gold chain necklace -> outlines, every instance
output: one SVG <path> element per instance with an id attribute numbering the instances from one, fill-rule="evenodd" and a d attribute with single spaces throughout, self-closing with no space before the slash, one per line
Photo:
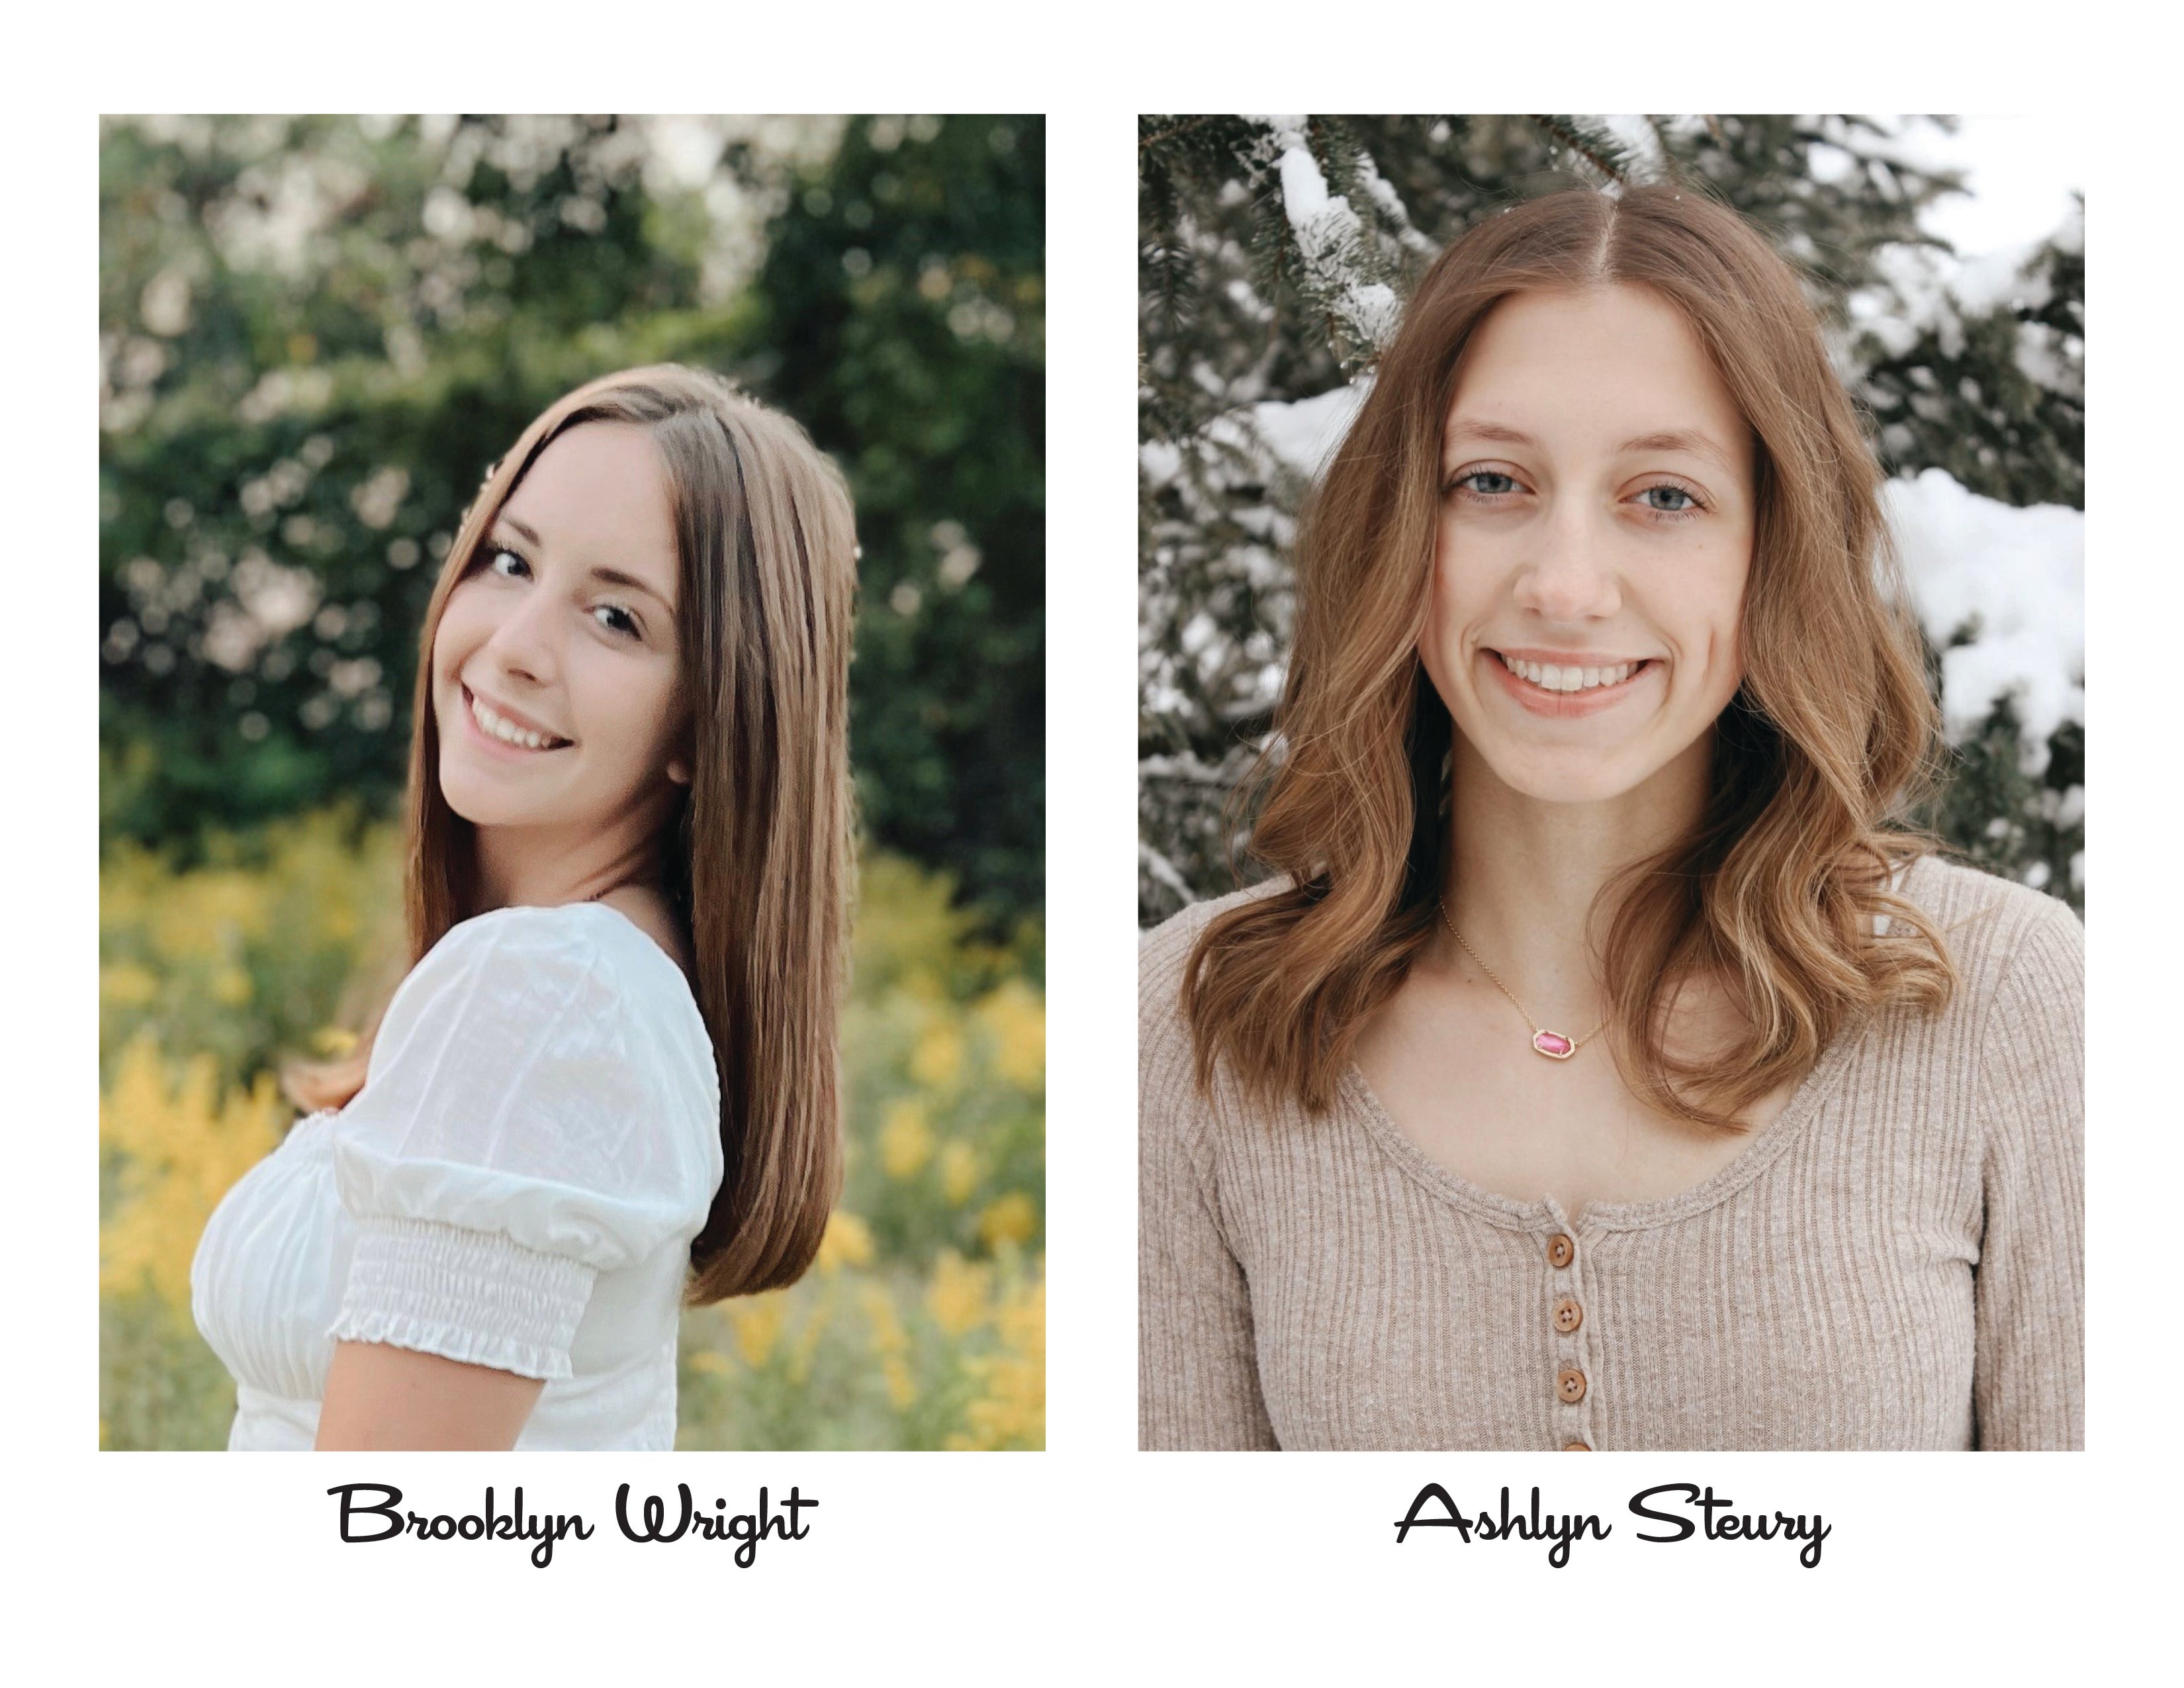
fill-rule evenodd
<path id="1" fill-rule="evenodd" d="M 1517 1008 L 1534 1032 L 1530 1046 L 1540 1056 L 1563 1061 L 1570 1059 L 1582 1045 L 1595 1037 L 1613 1018 L 1612 1013 L 1581 1038 L 1575 1039 L 1541 1027 L 1453 925 L 1446 910 L 1445 900 L 1437 900 L 1437 907 L 1443 922 L 1460 945 L 1491 982 Z"/>

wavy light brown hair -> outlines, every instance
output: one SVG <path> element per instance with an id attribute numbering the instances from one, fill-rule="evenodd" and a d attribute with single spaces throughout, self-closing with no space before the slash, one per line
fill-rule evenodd
<path id="1" fill-rule="evenodd" d="M 441 791 L 431 658 L 445 603 L 486 540 L 496 515 L 546 446 L 567 430 L 595 421 L 640 424 L 652 432 L 670 491 L 682 608 L 678 695 L 691 700 L 692 777 L 665 829 L 666 890 L 690 944 L 693 991 L 715 1047 L 725 1177 L 691 1253 L 694 1305 L 780 1287 L 797 1279 L 814 1258 L 841 1178 L 838 1025 L 853 867 L 846 730 L 857 554 L 851 502 L 840 474 L 796 423 L 761 407 L 713 373 L 670 364 L 631 370 L 595 380 L 549 405 L 493 469 L 461 523 L 429 603 L 421 637 L 406 805 L 408 966 L 414 967 L 457 922 L 482 912 L 475 888 L 474 827 L 450 809 Z M 282 1076 L 289 1096 L 305 1109 L 342 1106 L 362 1088 L 382 1006 L 357 1049 L 338 1063 L 292 1067 Z"/>
<path id="2" fill-rule="evenodd" d="M 1566 190 L 1485 217 L 1445 252 L 1420 282 L 1359 413 L 1301 516 L 1296 546 L 1297 618 L 1276 738 L 1241 795 L 1263 797 L 1249 850 L 1287 883 L 1211 919 L 1190 955 L 1180 996 L 1205 1090 L 1224 1061 L 1248 1100 L 1326 1111 L 1364 1023 L 1393 994 L 1433 933 L 1450 827 L 1451 717 L 1417 655 L 1430 601 L 1443 431 L 1461 354 L 1496 304 L 1521 292 L 1641 287 L 1681 313 L 1739 405 L 1755 441 L 1757 524 L 1742 616 L 1743 683 L 1715 726 L 1710 798 L 1691 836 L 1612 878 L 1596 911 L 1613 911 L 1597 959 L 1613 1008 L 1608 1042 L 1627 1085 L 1652 1106 L 1691 1122 L 1740 1129 L 1736 1112 L 1807 1071 L 1846 1020 L 1893 1003 L 1942 1006 L 1956 978 L 1938 932 L 1889 887 L 1892 872 L 1931 843 L 1894 822 L 1931 776 L 1940 724 L 1879 498 L 1882 477 L 1794 272 L 1737 214 L 1685 187 L 1641 186 L 1620 193 Z M 1692 1057 L 1669 1048 L 1669 1020 L 1683 983 L 1718 979 L 1745 1017 L 1734 1046 Z M 1875 935 L 1884 913 L 1909 930 Z"/>

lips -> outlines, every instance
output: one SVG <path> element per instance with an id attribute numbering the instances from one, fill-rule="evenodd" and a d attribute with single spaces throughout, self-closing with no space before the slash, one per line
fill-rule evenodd
<path id="1" fill-rule="evenodd" d="M 568 747 L 574 742 L 554 733 L 535 721 L 493 699 L 480 696 L 466 686 L 460 686 L 463 711 L 471 730 L 481 743 L 516 754 L 534 755 Z M 512 727 L 547 741 L 536 746 L 504 739 L 488 729 L 477 713 L 481 708 Z"/>
<path id="2" fill-rule="evenodd" d="M 1591 716 L 1613 708 L 1632 696 L 1639 688 L 1652 684 L 1652 677 L 1666 666 L 1659 658 L 1641 659 L 1577 652 L 1503 652 L 1483 648 L 1479 655 L 1501 690 L 1531 715 L 1552 719 L 1568 719 Z M 1574 691 L 1552 690 L 1520 676 L 1510 666 L 1511 658 L 1529 666 L 1552 664 L 1558 668 L 1612 668 L 1629 664 L 1635 665 L 1627 677 L 1615 685 L 1601 685 Z"/>

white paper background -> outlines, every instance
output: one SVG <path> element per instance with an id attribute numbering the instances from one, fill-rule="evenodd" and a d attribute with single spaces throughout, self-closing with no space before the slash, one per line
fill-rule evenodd
<path id="1" fill-rule="evenodd" d="M 9 1381 L 0 1541 L 14 1566 L 12 1655 L 41 1660 L 36 1680 L 1443 1680 L 1511 1666 L 1552 1677 L 1898 1680 L 2073 1677 L 2153 1642 L 2173 1556 L 2175 1348 L 2164 1290 L 2176 1130 L 2172 702 L 2152 642 L 2178 627 L 2173 151 L 2153 131 L 2171 51 L 2103 21 L 2106 14 L 1990 9 L 1928 25 L 1907 8 L 641 8 L 502 12 L 459 24 L 453 8 L 102 10 L 19 35 L 10 239 Z M 2036 110 L 2079 130 L 2089 163 L 2100 343 L 2089 609 L 2098 699 L 2089 1098 L 2089 1453 L 1988 1460 L 1916 1456 L 1137 1456 L 1134 1448 L 1134 175 L 1139 108 Z M 1046 1454 L 231 1459 L 96 1452 L 94 114 L 99 109 L 1047 109 L 1050 169 L 1050 1443 Z M 337 1546 L 328 1485 L 392 1481 L 433 1510 L 474 1509 L 488 1483 L 594 1522 L 542 1573 L 513 1542 Z M 747 1507 L 761 1482 L 821 1501 L 809 1538 L 738 1572 L 725 1543 L 636 1547 L 615 1538 L 612 1490 L 687 1480 Z M 1424 1480 L 1485 1507 L 1502 1483 L 1617 1524 L 1558 1574 L 1527 1543 L 1393 1545 L 1393 1524 Z M 1778 1543 L 1646 1546 L 1624 1500 L 1650 1483 L 1713 1481 L 1744 1507 L 1818 1511 L 1835 1523 L 1820 1569 Z"/>

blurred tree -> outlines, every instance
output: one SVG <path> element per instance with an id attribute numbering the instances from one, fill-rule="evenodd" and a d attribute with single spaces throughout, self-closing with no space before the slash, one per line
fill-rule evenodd
<path id="1" fill-rule="evenodd" d="M 867 577 L 854 734 L 867 819 L 886 841 L 956 872 L 966 894 L 1012 915 L 1039 900 L 1038 525 L 1022 545 L 1020 508 L 1039 508 L 1039 120 L 964 120 L 967 141 L 938 120 L 626 120 L 604 118 L 108 119 L 101 144 L 101 833 L 163 844 L 194 861 L 207 826 L 253 822 L 353 793 L 383 812 L 404 777 L 418 624 L 460 514 L 488 466 L 546 403 L 587 378 L 625 365 L 671 359 L 720 367 L 807 423 L 843 460 L 860 502 Z M 961 319 L 921 291 L 930 320 L 914 349 L 855 321 L 867 304 L 910 333 L 901 304 L 856 294 L 832 331 L 874 378 L 892 355 L 905 374 L 884 423 L 889 450 L 868 454 L 855 431 L 872 416 L 838 402 L 822 421 L 775 341 L 789 319 L 744 283 L 761 235 L 794 240 L 844 135 L 852 157 L 898 156 L 931 180 L 971 157 L 993 163 L 948 192 L 947 220 L 902 234 L 971 269 L 989 238 L 1010 287 L 991 306 L 1018 312 L 1010 336 L 978 330 L 983 273 L 967 281 Z M 950 410 L 961 359 L 967 402 L 987 404 L 1000 344 L 1032 405 L 1008 452 L 981 450 L 983 475 L 953 471 L 966 432 Z M 988 577 L 933 619 L 913 662 L 896 660 L 899 582 L 953 581 L 968 569 Z M 973 767 L 899 755 L 938 710 L 985 754 L 1030 759 Z M 1017 707 L 1010 677 L 1030 672 L 1032 727 L 981 739 L 967 719 L 979 706 Z M 989 786 L 1032 791 L 1030 804 L 991 814 L 975 793 Z M 891 207 L 874 170 L 863 215 L 886 226 Z M 835 276 L 862 230 L 836 216 Z M 1014 167 L 990 138 L 1006 130 L 1024 150 Z"/>
<path id="2" fill-rule="evenodd" d="M 1010 910 L 1037 909 L 1043 895 L 1044 746 L 1044 147 L 1039 118 L 954 116 L 857 120 L 772 227 L 747 338 L 754 382 L 842 460 L 855 483 L 863 556 L 861 636 L 852 684 L 866 826 L 878 841 L 952 871 L 982 897 Z"/>
<path id="3" fill-rule="evenodd" d="M 1229 794 L 1271 737 L 1290 638 L 1293 519 L 1315 471 L 1346 425 L 1411 288 L 1450 240 L 1494 209 L 1563 187 L 1660 180 L 1695 183 L 1752 218 L 1802 276 L 1845 382 L 1870 414 L 1884 466 L 1898 477 L 1940 468 L 1970 491 L 2008 505 L 2082 504 L 2082 221 L 2076 217 L 2017 262 L 1966 275 L 1947 244 L 1921 229 L 1920 213 L 1962 182 L 1922 157 L 1917 131 L 1846 115 L 1648 118 L 1632 126 L 1584 116 L 1152 116 L 1140 118 L 1140 919 L 1148 923 L 1232 885 L 1228 864 L 1249 838 L 1228 814 Z M 1951 777 L 1929 823 L 1975 860 L 2078 900 L 2082 846 L 2082 722 L 2074 719 L 2027 743 L 2007 697 L 1954 742 Z M 1927 629 L 1939 651 L 1981 636 L 1976 619 Z"/>

